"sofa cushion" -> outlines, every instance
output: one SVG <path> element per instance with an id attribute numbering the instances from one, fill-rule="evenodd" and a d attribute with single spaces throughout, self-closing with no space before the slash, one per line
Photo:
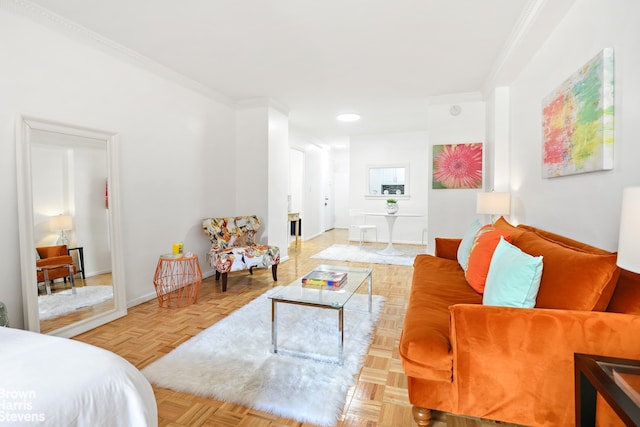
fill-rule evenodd
<path id="1" fill-rule="evenodd" d="M 462 239 L 456 238 L 439 238 L 435 237 L 435 247 L 434 254 L 436 257 L 448 259 L 453 260 L 457 260 L 457 252 Z"/>
<path id="2" fill-rule="evenodd" d="M 523 252 L 518 248 L 509 243 L 502 237 L 494 252 L 487 277 L 483 298 L 483 304 L 489 305 L 531 308 L 535 306 L 537 293 L 539 289 L 543 267 L 543 257 L 534 257 Z"/>
<path id="3" fill-rule="evenodd" d="M 589 253 L 546 238 L 533 231 L 526 231 L 513 243 L 525 252 L 534 256 L 544 256 L 544 266 L 536 307 L 545 308 L 604 311 L 608 304 L 619 275 L 619 269 L 616 264 L 616 253 L 602 254 Z"/>
<path id="4" fill-rule="evenodd" d="M 462 270 L 457 261 L 439 258 L 430 255 L 422 254 L 415 257 L 412 284 L 399 350 L 402 356 L 403 366 L 407 375 L 430 380 L 452 381 L 452 357 L 450 339 L 450 319 L 448 307 L 453 304 L 464 303 L 481 304 L 482 296 L 476 293 L 467 283 Z"/>
<path id="5" fill-rule="evenodd" d="M 507 241 L 511 241 L 510 233 L 503 230 L 497 230 L 491 225 L 486 225 L 480 229 L 475 238 L 472 246 L 468 261 L 468 265 L 465 274 L 466 279 L 470 286 L 477 292 L 482 294 L 484 290 L 489 268 L 494 251 L 501 238 L 505 238 Z"/>
<path id="6" fill-rule="evenodd" d="M 620 272 L 620 276 L 609 304 L 606 311 L 613 312 L 640 315 L 640 275 L 621 268 Z"/>
<path id="7" fill-rule="evenodd" d="M 458 248 L 457 254 L 457 258 L 458 262 L 462 269 L 466 271 L 468 264 L 468 260 L 473 243 L 478 232 L 482 226 L 477 218 L 467 229 L 463 236 L 462 240 Z"/>
<path id="8" fill-rule="evenodd" d="M 585 252 L 596 254 L 607 255 L 611 254 L 611 252 L 580 242 L 558 234 L 523 224 L 519 224 L 516 229 L 531 231 L 546 239 L 551 240 L 572 248 L 581 250 Z"/>
<path id="9" fill-rule="evenodd" d="M 493 224 L 494 228 L 501 230 L 508 231 L 512 238 L 512 243 L 523 233 L 527 230 L 522 229 L 520 225 L 514 226 L 508 222 L 505 218 L 501 216 L 501 217 L 496 220 Z"/>

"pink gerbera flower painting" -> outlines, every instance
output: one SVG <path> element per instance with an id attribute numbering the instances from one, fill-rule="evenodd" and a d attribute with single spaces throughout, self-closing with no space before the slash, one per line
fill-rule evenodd
<path id="1" fill-rule="evenodd" d="M 433 145 L 433 189 L 455 189 L 482 188 L 482 143 L 471 143 L 467 144 Z"/>

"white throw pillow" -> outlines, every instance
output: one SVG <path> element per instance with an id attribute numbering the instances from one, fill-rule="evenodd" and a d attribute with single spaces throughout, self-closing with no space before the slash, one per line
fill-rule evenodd
<path id="1" fill-rule="evenodd" d="M 533 308 L 536 303 L 536 299 L 540 285 L 543 267 L 543 256 L 535 257 L 525 253 L 515 246 L 509 243 L 502 236 L 492 256 L 483 296 L 483 304 L 485 305 Z"/>

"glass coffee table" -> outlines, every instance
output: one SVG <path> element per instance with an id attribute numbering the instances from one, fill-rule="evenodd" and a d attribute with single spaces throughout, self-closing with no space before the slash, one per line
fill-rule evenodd
<path id="1" fill-rule="evenodd" d="M 575 406 L 576 426 L 582 427 L 591 426 L 596 426 L 596 401 L 598 393 L 602 396 L 626 426 L 640 426 L 640 360 L 635 360 L 576 353 L 574 357 L 575 387 Z"/>
<path id="2" fill-rule="evenodd" d="M 302 276 L 287 286 L 283 287 L 269 296 L 272 302 L 272 352 L 278 353 L 277 333 L 278 325 L 278 318 L 277 303 L 284 303 L 338 310 L 339 353 L 336 362 L 341 365 L 343 364 L 344 336 L 344 306 L 366 281 L 368 288 L 368 312 L 372 312 L 372 270 L 367 268 L 359 268 L 343 266 L 325 265 L 319 265 L 312 271 L 341 272 L 347 273 L 347 278 L 344 284 L 337 290 L 312 288 L 302 286 Z M 281 351 L 301 356 L 309 356 L 304 353 L 288 350 Z"/>

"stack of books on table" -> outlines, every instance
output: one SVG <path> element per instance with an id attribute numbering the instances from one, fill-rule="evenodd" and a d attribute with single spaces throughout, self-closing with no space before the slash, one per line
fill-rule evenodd
<path id="1" fill-rule="evenodd" d="M 304 287 L 320 289 L 337 290 L 344 284 L 347 278 L 347 273 L 343 272 L 335 272 L 315 270 L 302 277 L 302 286 Z"/>

